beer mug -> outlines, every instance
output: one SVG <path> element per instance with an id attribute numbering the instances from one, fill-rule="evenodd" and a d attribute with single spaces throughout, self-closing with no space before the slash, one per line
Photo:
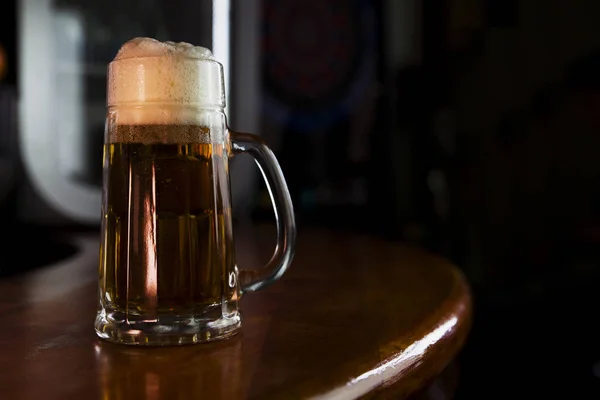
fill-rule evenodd
<path id="1" fill-rule="evenodd" d="M 173 345 L 203 342 L 227 338 L 239 331 L 242 324 L 237 302 L 243 293 L 257 290 L 280 278 L 292 261 L 296 234 L 293 207 L 283 174 L 272 151 L 256 135 L 232 132 L 226 124 L 223 69 L 207 49 L 183 43 L 161 42 L 147 38 L 136 38 L 124 44 L 108 67 L 107 110 L 104 152 L 102 216 L 99 273 L 99 306 L 94 326 L 97 335 L 112 342 L 141 345 Z M 274 254 L 266 266 L 257 270 L 238 269 L 235 261 L 228 159 L 241 152 L 253 156 L 262 172 L 271 196 L 276 218 L 277 238 Z"/>

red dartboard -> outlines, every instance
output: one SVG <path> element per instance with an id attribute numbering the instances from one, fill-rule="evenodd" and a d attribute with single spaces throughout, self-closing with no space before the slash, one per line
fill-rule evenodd
<path id="1" fill-rule="evenodd" d="M 267 118 L 301 131 L 332 123 L 350 110 L 355 104 L 373 79 L 375 67 L 375 33 L 372 8 L 369 1 L 357 0 L 263 0 L 263 51 L 264 111 Z"/>

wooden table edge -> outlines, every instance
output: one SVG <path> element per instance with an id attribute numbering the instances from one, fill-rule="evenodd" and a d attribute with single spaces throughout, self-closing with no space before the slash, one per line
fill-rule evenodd
<path id="1" fill-rule="evenodd" d="M 417 337 L 424 331 L 430 331 L 420 339 L 416 339 L 409 347 L 404 347 L 399 343 L 397 353 L 381 362 L 372 369 L 350 380 L 344 385 L 311 398 L 315 400 L 328 400 L 384 398 L 404 398 L 424 387 L 450 364 L 462 348 L 467 338 L 472 325 L 473 314 L 472 303 L 472 295 L 466 279 L 462 273 L 457 268 L 441 259 L 446 268 L 450 269 L 453 276 L 457 283 L 446 300 L 438 310 L 430 315 L 421 325 L 419 331 L 412 333 Z"/>

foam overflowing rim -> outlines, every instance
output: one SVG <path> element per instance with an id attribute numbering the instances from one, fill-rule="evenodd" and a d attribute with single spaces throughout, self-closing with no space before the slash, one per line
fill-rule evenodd
<path id="1" fill-rule="evenodd" d="M 225 97 L 223 67 L 212 55 L 209 49 L 184 43 L 160 42 L 147 38 L 136 38 L 124 44 L 108 67 L 107 102 L 108 107 L 151 104 L 175 104 L 212 109 L 225 107 Z"/>
<path id="2" fill-rule="evenodd" d="M 168 41 L 162 42 L 153 38 L 145 37 L 135 37 L 122 45 L 112 61 L 148 56 L 151 52 L 150 56 L 169 57 L 185 57 L 193 59 L 198 59 L 215 60 L 212 52 L 207 48 L 200 46 L 195 46 L 186 42 L 178 42 Z"/>

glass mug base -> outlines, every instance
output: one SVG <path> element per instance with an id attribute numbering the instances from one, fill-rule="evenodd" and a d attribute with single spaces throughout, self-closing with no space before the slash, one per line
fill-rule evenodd
<path id="1" fill-rule="evenodd" d="M 241 317 L 239 312 L 226 317 L 215 319 L 198 318 L 194 315 L 161 317 L 156 320 L 143 320 L 139 317 L 132 317 L 120 312 L 109 312 L 102 311 L 97 314 L 95 325 L 95 329 L 97 336 L 112 343 L 135 345 L 158 346 L 164 346 L 194 344 L 215 341 L 229 338 L 239 332 L 241 328 Z"/>

